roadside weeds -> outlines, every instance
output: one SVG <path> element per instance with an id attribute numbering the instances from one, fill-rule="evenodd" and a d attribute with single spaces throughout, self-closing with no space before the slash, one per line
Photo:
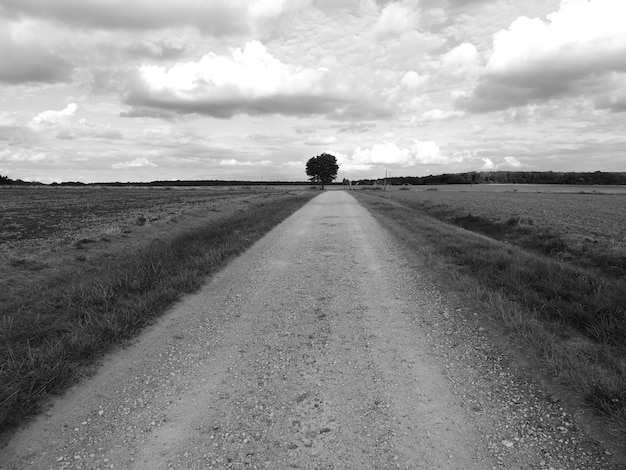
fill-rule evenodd
<path id="1" fill-rule="evenodd" d="M 524 345 L 528 355 L 536 359 L 561 383 L 579 397 L 582 404 L 608 419 L 610 431 L 619 440 L 626 438 L 626 317 L 623 300 L 626 296 L 626 286 L 617 279 L 537 253 L 511 243 L 504 243 L 438 220 L 417 209 L 364 192 L 354 192 L 358 200 L 406 245 L 445 270 L 462 290 L 471 292 L 475 300 L 520 343 Z"/>

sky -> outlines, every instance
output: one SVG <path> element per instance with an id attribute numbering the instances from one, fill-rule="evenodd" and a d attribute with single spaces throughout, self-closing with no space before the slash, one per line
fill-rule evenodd
<path id="1" fill-rule="evenodd" d="M 414 176 L 471 171 L 626 171 L 626 0 L 613 0 L 0 0 L 0 174 L 13 178 L 47 183 L 66 181 L 92 182 L 214 179 L 264 181 L 306 180 L 305 165 L 308 159 L 326 152 L 338 157 L 339 179 L 380 178 L 388 171 L 392 176 Z"/>

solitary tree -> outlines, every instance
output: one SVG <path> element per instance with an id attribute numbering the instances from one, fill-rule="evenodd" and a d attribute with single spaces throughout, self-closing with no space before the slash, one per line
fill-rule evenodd
<path id="1" fill-rule="evenodd" d="M 339 167 L 335 156 L 325 153 L 322 154 L 322 155 L 310 158 L 306 164 L 306 173 L 312 183 L 320 183 L 323 189 L 326 184 L 329 184 L 336 178 Z"/>

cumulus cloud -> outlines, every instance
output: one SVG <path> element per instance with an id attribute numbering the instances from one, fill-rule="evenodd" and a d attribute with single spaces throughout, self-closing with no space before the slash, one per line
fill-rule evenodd
<path id="1" fill-rule="evenodd" d="M 74 116 L 78 108 L 77 103 L 70 103 L 63 109 L 59 111 L 49 110 L 40 113 L 29 121 L 29 126 L 34 129 L 55 128 L 60 125 L 65 124 Z"/>
<path id="2" fill-rule="evenodd" d="M 419 164 L 440 164 L 463 161 L 463 156 L 459 155 L 448 156 L 443 154 L 437 144 L 433 141 L 414 141 L 412 145 L 407 147 L 400 146 L 393 142 L 385 142 L 373 145 L 371 148 L 365 148 L 357 147 L 350 157 L 344 156 L 343 162 L 349 169 L 369 169 L 375 167 L 404 168 L 409 168 Z"/>
<path id="3" fill-rule="evenodd" d="M 465 42 L 457 46 L 442 56 L 442 68 L 445 73 L 457 77 L 461 76 L 465 77 L 469 75 L 474 75 L 480 71 L 480 58 L 477 49 L 473 44 Z"/>
<path id="4" fill-rule="evenodd" d="M 509 166 L 517 168 L 522 166 L 521 162 L 516 158 L 511 156 L 508 156 L 504 158 L 505 163 Z"/>
<path id="5" fill-rule="evenodd" d="M 386 38 L 401 35 L 416 28 L 417 22 L 417 13 L 414 7 L 406 2 L 391 2 L 383 8 L 379 17 L 373 28 L 374 33 L 377 38 Z"/>
<path id="6" fill-rule="evenodd" d="M 170 68 L 152 65 L 143 66 L 137 72 L 124 99 L 133 109 L 124 115 L 131 116 L 159 115 L 162 110 L 184 114 L 195 113 L 221 118 L 230 118 L 236 114 L 244 113 L 252 115 L 273 114 L 296 115 L 325 114 L 340 118 L 348 118 L 358 115 L 382 114 L 384 110 L 380 104 L 368 102 L 355 95 L 349 85 L 331 77 L 328 70 L 321 68 L 307 68 L 284 63 L 272 56 L 263 44 L 257 41 L 251 41 L 242 49 L 237 48 L 232 51 L 232 57 L 220 56 L 213 53 L 206 54 L 197 62 L 179 63 Z"/>
<path id="7" fill-rule="evenodd" d="M 401 87 L 407 90 L 413 91 L 417 90 L 428 81 L 428 76 L 421 75 L 414 71 L 408 71 L 403 76 L 400 83 Z"/>
<path id="8" fill-rule="evenodd" d="M 483 159 L 482 157 L 483 163 L 483 164 L 481 167 L 481 169 L 485 170 L 489 170 L 497 168 L 496 167 L 495 163 L 489 158 L 485 157 Z"/>
<path id="9" fill-rule="evenodd" d="M 548 15 L 546 21 L 536 18 L 520 17 L 507 29 L 494 34 L 493 52 L 485 67 L 481 80 L 469 98 L 459 100 L 459 105 L 471 111 L 482 112 L 508 108 L 567 95 L 582 94 L 595 81 L 612 72 L 626 72 L 626 29 L 623 25 L 623 20 L 626 16 L 626 3 L 621 0 L 563 0 L 559 10 Z"/>

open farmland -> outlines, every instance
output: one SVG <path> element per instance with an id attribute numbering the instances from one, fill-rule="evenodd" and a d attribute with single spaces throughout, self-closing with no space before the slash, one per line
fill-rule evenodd
<path id="1" fill-rule="evenodd" d="M 290 192 L 281 189 L 265 188 L 128 188 L 91 187 L 5 188 L 0 193 L 0 304 L 19 298 L 21 292 L 29 292 L 45 278 L 61 275 L 65 277 L 126 250 L 138 248 L 156 238 L 165 238 L 199 225 L 213 222 L 256 205 L 275 202 Z"/>
<path id="2" fill-rule="evenodd" d="M 302 189 L 246 188 L 198 188 L 192 189 L 104 188 L 11 188 L 0 191 L 1 230 L 0 239 L 0 430 L 6 425 L 19 423 L 23 417 L 38 410 L 41 402 L 85 374 L 99 357 L 113 346 L 132 337 L 164 311 L 183 293 L 192 292 L 202 284 L 206 276 L 215 272 L 316 194 Z"/>
<path id="3" fill-rule="evenodd" d="M 280 189 L 264 188 L 174 188 L 104 187 L 90 186 L 86 187 L 5 188 L 1 190 L 0 209 L 2 220 L 0 227 L 0 241 L 3 251 L 29 246 L 52 246 L 72 238 L 98 236 L 105 232 L 129 229 L 145 222 L 161 224 L 171 222 L 178 217 L 236 210 L 244 203 L 281 194 Z"/>
<path id="4" fill-rule="evenodd" d="M 503 238 L 510 242 L 527 240 L 527 247 L 538 243 L 537 238 L 528 238 L 529 234 L 550 238 L 553 253 L 567 259 L 574 259 L 584 265 L 613 266 L 612 274 L 623 275 L 626 264 L 626 187 L 587 187 L 528 185 L 476 185 L 472 187 L 465 185 L 449 186 L 417 187 L 402 191 L 397 188 L 377 195 L 417 208 L 448 222 L 453 222 L 472 230 L 481 232 L 497 226 Z"/>

